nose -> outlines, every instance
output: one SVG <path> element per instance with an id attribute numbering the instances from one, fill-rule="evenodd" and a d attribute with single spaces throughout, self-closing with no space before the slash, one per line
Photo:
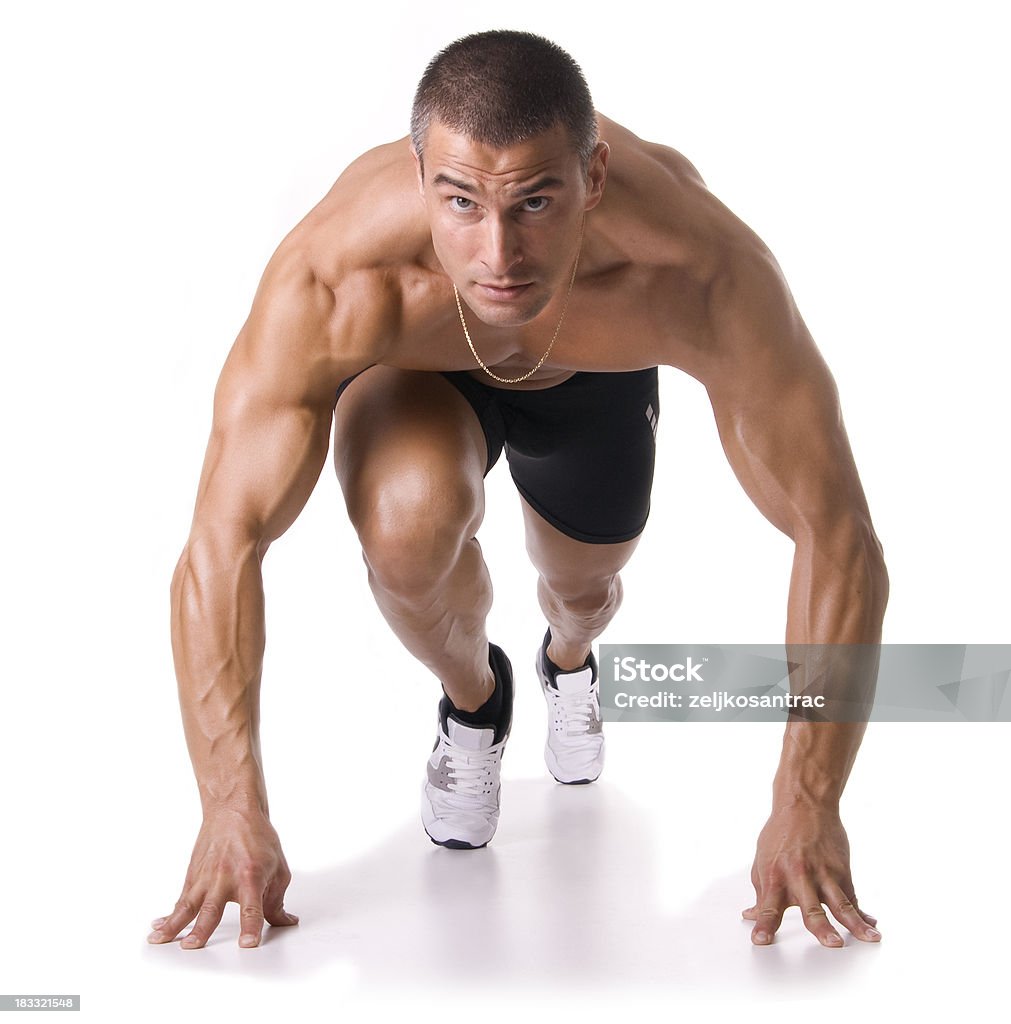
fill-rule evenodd
<path id="1" fill-rule="evenodd" d="M 487 217 L 485 223 L 485 234 L 482 258 L 482 263 L 496 279 L 506 278 L 510 272 L 522 262 L 523 256 L 517 231 L 505 218 Z"/>

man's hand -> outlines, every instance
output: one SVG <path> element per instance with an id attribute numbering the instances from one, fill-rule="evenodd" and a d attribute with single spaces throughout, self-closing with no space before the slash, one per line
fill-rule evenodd
<path id="1" fill-rule="evenodd" d="M 219 811 L 205 818 L 197 839 L 181 897 L 170 915 L 153 921 L 148 941 L 156 944 L 172 941 L 189 922 L 196 918 L 193 928 L 181 941 L 181 948 L 193 949 L 204 946 L 220 922 L 226 902 L 237 902 L 240 907 L 240 947 L 259 946 L 264 920 L 273 926 L 295 925 L 299 918 L 283 910 L 283 898 L 291 877 L 277 834 L 267 818 L 260 812 Z"/>
<path id="2" fill-rule="evenodd" d="M 848 838 L 836 810 L 796 805 L 783 810 L 775 809 L 759 837 L 752 875 L 756 898 L 755 905 L 743 911 L 743 918 L 757 922 L 752 932 L 752 943 L 771 944 L 787 907 L 800 907 L 806 927 L 825 947 L 841 947 L 844 943 L 829 919 L 823 906 L 827 906 L 835 919 L 860 940 L 878 942 L 881 936 L 874 926 L 877 920 L 858 908 L 850 874 Z"/>

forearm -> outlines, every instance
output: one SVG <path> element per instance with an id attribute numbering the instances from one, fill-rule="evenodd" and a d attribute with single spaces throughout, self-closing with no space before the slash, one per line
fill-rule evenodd
<path id="1" fill-rule="evenodd" d="M 264 606 L 260 553 L 254 540 L 218 539 L 194 535 L 180 558 L 172 583 L 172 643 L 184 729 L 205 815 L 226 808 L 269 813 L 259 745 L 259 691 L 265 639 Z"/>
<path id="2" fill-rule="evenodd" d="M 821 723 L 790 721 L 787 726 L 779 765 L 773 784 L 773 810 L 783 810 L 800 805 L 823 808 L 837 808 L 866 727 L 864 723 Z"/>
<path id="3" fill-rule="evenodd" d="M 823 694 L 829 722 L 813 722 L 794 715 L 787 723 L 781 759 L 774 783 L 774 807 L 783 808 L 800 803 L 822 806 L 837 806 L 862 740 L 873 700 L 883 617 L 888 595 L 888 580 L 880 547 L 869 525 L 840 527 L 819 542 L 799 536 L 791 580 L 786 643 L 789 660 L 798 666 L 791 674 L 792 690 Z"/>

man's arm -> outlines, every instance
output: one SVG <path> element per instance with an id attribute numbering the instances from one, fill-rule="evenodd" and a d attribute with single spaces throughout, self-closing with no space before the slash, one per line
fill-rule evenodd
<path id="1" fill-rule="evenodd" d="M 293 924 L 297 919 L 283 910 L 283 896 L 291 877 L 270 819 L 259 744 L 259 692 L 265 637 L 261 563 L 268 546 L 290 526 L 308 499 L 326 458 L 336 388 L 341 380 L 365 367 L 361 361 L 341 359 L 329 341 L 337 303 L 333 291 L 317 280 L 298 253 L 282 247 L 266 270 L 250 314 L 227 359 L 215 393 L 213 424 L 202 472 L 191 531 L 171 582 L 172 640 L 184 729 L 202 803 L 203 821 L 179 901 L 171 914 L 154 922 L 150 942 L 170 942 L 195 916 L 196 922 L 181 944 L 188 949 L 204 945 L 218 924 L 227 901 L 241 904 L 240 946 L 257 946 L 265 919 L 273 925 Z"/>
<path id="2" fill-rule="evenodd" d="M 715 357 L 705 377 L 724 449 L 738 479 L 761 512 L 796 544 L 790 585 L 786 645 L 879 644 L 888 590 L 887 573 L 843 425 L 836 387 L 797 310 L 777 264 L 760 242 L 737 247 L 711 289 L 710 308 Z M 791 719 L 787 726 L 780 764 L 774 781 L 772 814 L 759 839 L 752 875 L 757 901 L 743 916 L 756 922 L 751 939 L 757 944 L 771 943 L 787 906 L 799 905 L 806 925 L 824 946 L 843 945 L 821 905 L 858 938 L 876 942 L 875 920 L 858 909 L 850 875 L 848 842 L 838 814 L 838 803 L 863 736 L 865 722 L 820 723 Z M 854 680 L 839 681 L 841 687 L 852 687 Z"/>

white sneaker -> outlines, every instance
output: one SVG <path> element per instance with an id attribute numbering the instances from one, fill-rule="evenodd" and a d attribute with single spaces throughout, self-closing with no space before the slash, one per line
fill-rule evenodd
<path id="1" fill-rule="evenodd" d="M 443 697 L 439 705 L 439 725 L 436 743 L 427 765 L 427 778 L 423 786 L 421 806 L 423 826 L 433 843 L 453 849 L 476 849 L 485 846 L 495 834 L 499 817 L 501 760 L 510 731 L 513 696 L 512 674 L 509 660 L 499 647 L 489 644 L 489 660 L 498 685 L 503 688 L 503 718 L 497 725 L 477 726 L 460 721 L 454 714 L 448 697 Z"/>
<path id="2" fill-rule="evenodd" d="M 602 771 L 604 760 L 604 741 L 599 710 L 599 688 L 597 663 L 592 651 L 584 667 L 564 672 L 549 662 L 547 651 L 551 637 L 549 629 L 538 654 L 536 667 L 548 708 L 549 717 L 545 759 L 549 772 L 558 782 L 566 784 L 586 784 L 595 781 Z"/>

